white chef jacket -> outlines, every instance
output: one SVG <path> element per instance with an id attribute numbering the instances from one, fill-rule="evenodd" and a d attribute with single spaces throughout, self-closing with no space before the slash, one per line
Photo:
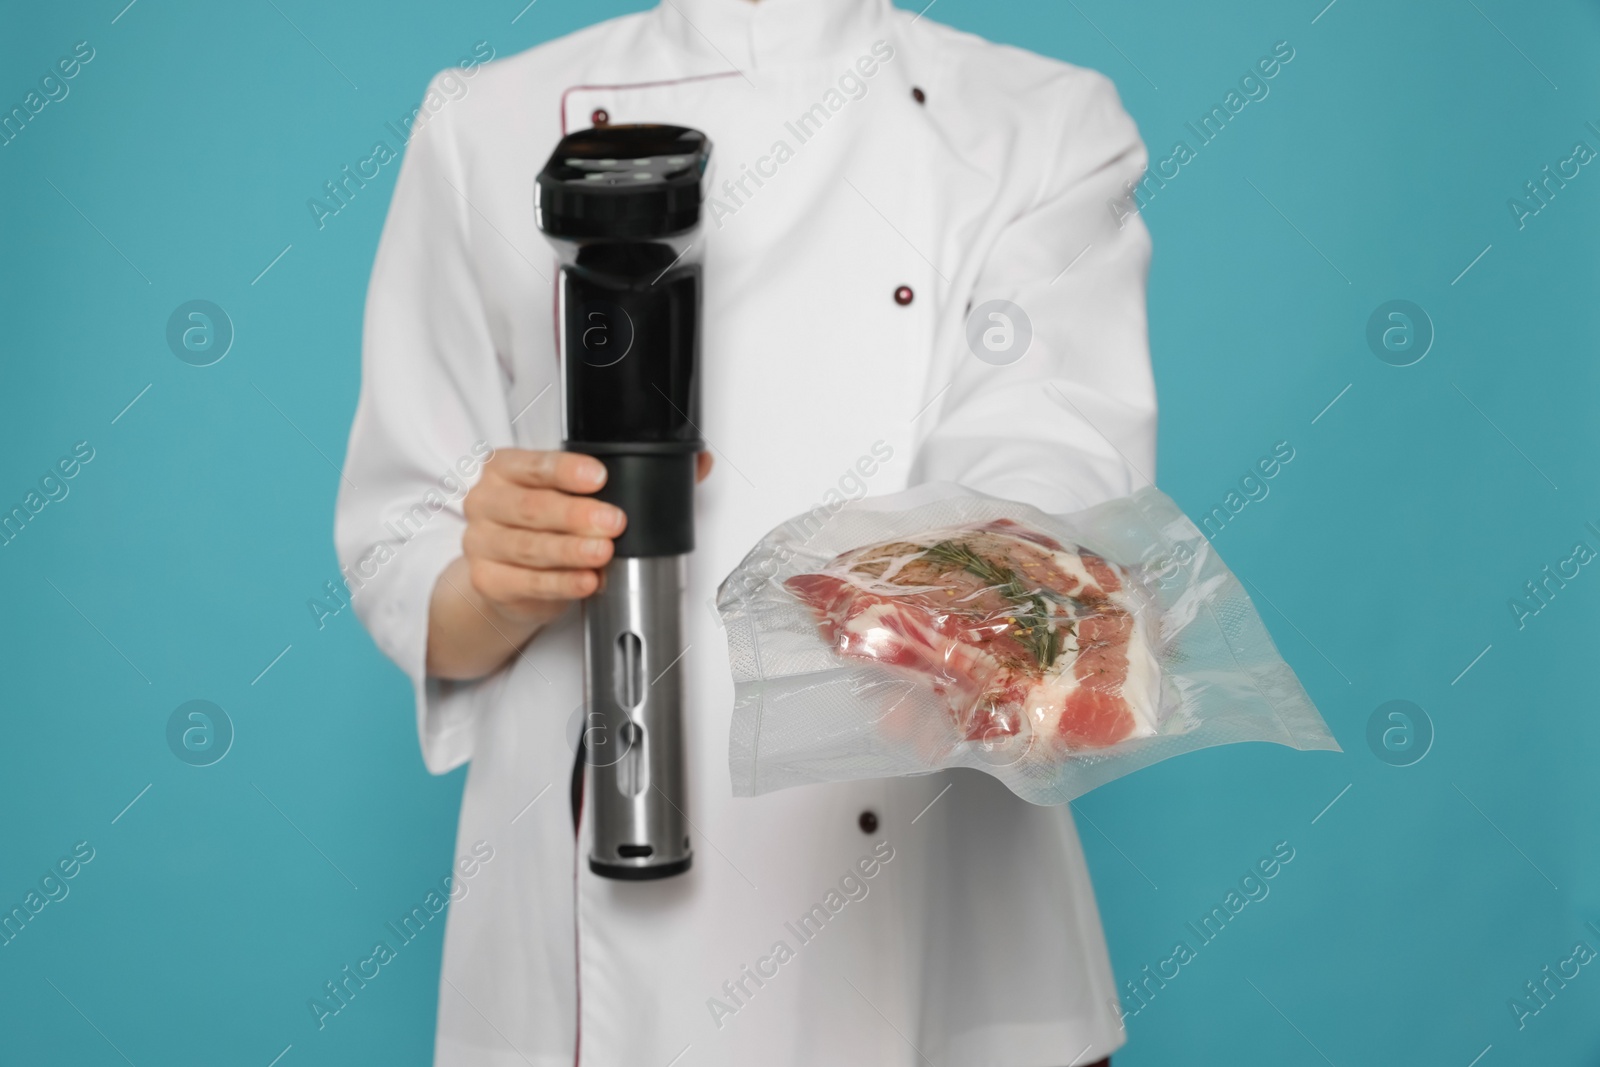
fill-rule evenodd
<path id="1" fill-rule="evenodd" d="M 362 575 L 353 603 L 378 645 L 413 679 L 423 759 L 438 774 L 470 761 L 458 829 L 462 853 L 481 840 L 493 849 L 448 912 L 435 1061 L 447 1067 L 740 1065 L 1061 1067 L 1098 1061 L 1124 1041 L 1096 905 L 1069 809 L 1030 806 L 978 772 L 822 785 L 734 800 L 726 757 L 733 683 L 713 599 L 717 584 L 768 529 L 823 502 L 943 479 L 1061 513 L 1124 494 L 1154 474 L 1155 400 L 1146 339 L 1147 231 L 1119 202 L 1145 165 L 1145 151 L 1111 84 L 1101 75 L 955 31 L 877 0 L 664 0 L 660 8 L 608 21 L 473 71 L 441 74 L 402 164 L 367 296 L 362 384 L 336 520 L 339 555 Z M 605 121 L 685 124 L 710 134 L 716 160 L 704 225 L 703 433 L 719 463 L 697 492 L 685 662 L 692 871 L 658 883 L 609 882 L 587 870 L 588 826 L 575 833 L 568 795 L 582 685 L 580 612 L 568 611 L 495 675 L 466 684 L 425 677 L 426 613 L 437 575 L 461 550 L 462 502 L 441 479 L 478 444 L 556 450 L 562 439 L 552 303 L 555 256 L 535 226 L 532 182 L 562 134 Z M 994 298 L 1014 302 L 1032 322 L 1027 354 L 1006 366 L 977 358 L 967 339 L 968 310 Z"/>

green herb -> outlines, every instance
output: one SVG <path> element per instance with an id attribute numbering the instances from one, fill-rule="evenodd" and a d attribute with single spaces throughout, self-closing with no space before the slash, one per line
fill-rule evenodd
<path id="1" fill-rule="evenodd" d="M 978 578 L 1017 607 L 1010 615 L 1018 630 L 1018 640 L 1032 655 L 1041 671 L 1049 670 L 1061 653 L 1063 633 L 1072 633 L 1076 627 L 1069 620 L 1062 628 L 1052 625 L 1053 612 L 1050 601 L 1060 599 L 1035 585 L 1026 584 L 1014 570 L 1000 565 L 980 554 L 964 543 L 945 539 L 923 549 L 925 558 L 950 568 L 963 570 Z"/>

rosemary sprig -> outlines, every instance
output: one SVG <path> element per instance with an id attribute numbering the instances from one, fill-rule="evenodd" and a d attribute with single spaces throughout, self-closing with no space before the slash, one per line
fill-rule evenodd
<path id="1" fill-rule="evenodd" d="M 948 568 L 964 570 L 978 578 L 1017 606 L 1011 618 L 1018 628 L 1018 640 L 1029 650 L 1041 671 L 1048 670 L 1055 662 L 1062 650 L 1063 629 L 1051 625 L 1053 613 L 1044 591 L 1034 585 L 1026 584 L 1014 570 L 1000 565 L 976 552 L 966 543 L 945 539 L 923 549 L 925 557 Z M 1074 627 L 1069 621 L 1064 629 L 1070 632 Z"/>

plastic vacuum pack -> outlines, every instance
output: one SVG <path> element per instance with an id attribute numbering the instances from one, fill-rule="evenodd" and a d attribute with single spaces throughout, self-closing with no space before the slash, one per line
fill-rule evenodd
<path id="1" fill-rule="evenodd" d="M 912 775 L 961 765 L 986 771 L 1033 804 L 1062 804 L 1116 777 L 1183 752 L 1244 741 L 1270 741 L 1301 750 L 1339 747 L 1271 638 L 1242 586 L 1198 528 L 1154 487 L 1070 515 L 1055 515 L 944 483 L 797 516 L 765 536 L 721 585 L 716 603 L 726 628 L 735 685 L 729 763 L 735 795 L 756 795 L 807 783 Z"/>

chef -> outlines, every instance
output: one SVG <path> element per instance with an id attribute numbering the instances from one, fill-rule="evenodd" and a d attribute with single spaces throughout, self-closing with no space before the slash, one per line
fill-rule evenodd
<path id="1" fill-rule="evenodd" d="M 727 760 L 732 690 L 725 638 L 712 605 L 717 584 L 770 527 L 845 499 L 947 480 L 1060 514 L 1127 493 L 1153 476 L 1156 410 L 1146 331 L 1147 230 L 1126 205 L 1147 155 L 1110 82 L 1098 74 L 958 32 L 879 0 L 663 0 L 658 8 L 615 19 L 476 69 L 466 92 L 435 93 L 403 160 L 367 295 L 362 382 L 338 507 L 337 542 L 364 625 L 413 682 L 423 762 L 435 774 L 468 764 L 438 1009 L 436 1062 L 445 1067 L 696 1067 L 714 1065 L 1088 1067 L 1125 1042 L 1095 900 L 1069 807 L 1032 807 L 977 771 L 811 786 L 735 800 Z M 660 882 L 616 882 L 593 876 L 574 759 L 583 725 L 579 599 L 591 591 L 626 516 L 589 497 L 605 475 L 596 460 L 561 454 L 552 252 L 534 224 L 533 179 L 562 134 L 594 125 L 664 122 L 705 130 L 715 145 L 704 215 L 703 437 L 685 657 L 692 870 Z"/>

